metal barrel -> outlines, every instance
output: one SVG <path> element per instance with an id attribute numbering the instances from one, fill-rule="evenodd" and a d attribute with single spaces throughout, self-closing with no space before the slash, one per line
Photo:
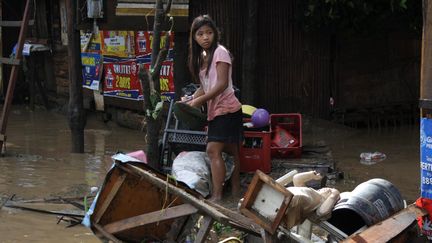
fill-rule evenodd
<path id="1" fill-rule="evenodd" d="M 360 184 L 351 192 L 345 193 L 341 193 L 341 198 L 336 204 L 332 212 L 332 216 L 328 221 L 333 225 L 348 235 L 350 235 L 359 229 L 365 226 L 370 226 L 387 218 L 404 208 L 404 201 L 398 189 L 391 183 L 386 180 L 377 178 L 366 181 Z"/>

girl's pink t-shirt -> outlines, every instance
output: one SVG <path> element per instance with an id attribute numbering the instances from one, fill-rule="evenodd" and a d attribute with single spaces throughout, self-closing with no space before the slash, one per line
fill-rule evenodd
<path id="1" fill-rule="evenodd" d="M 218 79 L 216 67 L 219 62 L 229 63 L 228 83 L 228 87 L 220 94 L 211 100 L 207 101 L 207 118 L 210 122 L 212 120 L 217 116 L 236 112 L 241 108 L 241 104 L 235 95 L 232 83 L 232 66 L 230 54 L 226 48 L 220 45 L 219 44 L 214 53 L 208 76 L 206 76 L 206 69 L 202 69 L 199 74 L 202 86 L 205 93 L 209 92 L 216 84 L 218 81 Z"/>

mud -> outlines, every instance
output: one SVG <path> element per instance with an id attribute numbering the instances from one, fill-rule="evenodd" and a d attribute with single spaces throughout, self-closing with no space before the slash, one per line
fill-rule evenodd
<path id="1" fill-rule="evenodd" d="M 127 152 L 145 148 L 144 132 L 119 127 L 112 122 L 104 123 L 101 114 L 89 114 L 85 132 L 85 154 L 70 154 L 70 132 L 66 117 L 56 112 L 40 109 L 33 112 L 24 107 L 13 107 L 7 129 L 7 147 L 6 156 L 0 158 L 0 200 L 15 194 L 15 199 L 25 199 L 46 198 L 58 196 L 69 197 L 79 197 L 89 194 L 91 187 L 99 187 L 112 163 L 109 157 L 118 151 Z M 392 182 L 401 192 L 408 203 L 413 202 L 419 195 L 419 138 L 418 125 L 409 125 L 370 130 L 366 129 L 354 129 L 324 121 L 305 120 L 304 129 L 304 144 L 326 143 L 331 149 L 331 156 L 336 162 L 337 167 L 344 175 L 344 179 L 337 182 L 335 187 L 342 191 L 352 190 L 357 184 L 372 178 L 383 178 Z M 36 213 L 4 207 L 0 211 L 0 242 L 81 242 L 100 242 L 90 230 L 80 225 L 68 228 L 64 222 L 57 223 L 57 216 Z M 375 152 L 376 150 L 387 155 L 385 160 L 373 165 L 360 164 L 360 153 L 365 152 Z"/>

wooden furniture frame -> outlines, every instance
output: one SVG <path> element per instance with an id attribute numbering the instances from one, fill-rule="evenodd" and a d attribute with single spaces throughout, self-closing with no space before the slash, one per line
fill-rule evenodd
<path id="1" fill-rule="evenodd" d="M 280 223 L 284 215 L 293 196 L 291 193 L 269 176 L 262 172 L 257 170 L 250 184 L 240 207 L 240 211 L 246 216 L 252 219 L 271 234 L 274 234 Z M 275 217 L 269 218 L 262 214 L 265 213 L 270 213 L 274 211 Z"/>

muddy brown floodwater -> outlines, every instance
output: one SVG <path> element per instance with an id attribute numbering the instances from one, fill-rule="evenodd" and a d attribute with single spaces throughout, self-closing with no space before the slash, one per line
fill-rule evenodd
<path id="1" fill-rule="evenodd" d="M 128 152 L 144 148 L 144 133 L 120 127 L 111 122 L 103 123 L 101 118 L 89 115 L 85 131 L 85 154 L 70 154 L 70 133 L 66 116 L 41 109 L 33 112 L 24 107 L 13 107 L 9 120 L 7 130 L 6 156 L 0 158 L 0 195 L 3 199 L 8 196 L 15 194 L 17 199 L 28 199 L 49 198 L 59 196 L 68 197 L 83 196 L 90 191 L 91 186 L 100 186 L 105 175 L 112 163 L 110 157 L 117 151 Z M 76 226 L 67 228 L 65 223 L 56 224 L 57 220 L 56 216 L 8 208 L 4 207 L 0 211 L 0 242 L 67 242 L 100 242 L 89 229 L 82 226 Z"/>
<path id="2" fill-rule="evenodd" d="M 355 129 L 325 121 L 317 121 L 310 124 L 305 135 L 304 133 L 305 143 L 314 143 L 323 141 L 330 147 L 332 156 L 336 163 L 337 169 L 344 173 L 344 179 L 337 182 L 335 187 L 342 191 L 351 191 L 359 184 L 370 179 L 377 178 L 386 179 L 395 185 L 399 190 L 407 203 L 412 203 L 420 196 L 420 175 L 419 128 L 418 124 L 392 126 L 369 129 L 365 128 L 361 129 Z M 364 152 L 380 152 L 386 154 L 386 159 L 375 164 L 368 165 L 360 163 L 360 154 Z"/>
<path id="3" fill-rule="evenodd" d="M 12 110 L 7 129 L 6 156 L 0 158 L 0 196 L 2 200 L 14 194 L 16 199 L 38 199 L 59 196 L 67 197 L 84 196 L 94 186 L 100 187 L 103 180 L 112 163 L 110 157 L 117 151 L 129 152 L 144 148 L 144 133 L 118 126 L 112 122 L 104 123 L 98 115 L 89 115 L 85 131 L 85 154 L 70 154 L 70 133 L 66 116 L 57 112 L 40 109 L 32 111 L 22 106 L 14 106 Z M 400 190 L 404 198 L 411 204 L 419 195 L 419 133 L 418 125 L 392 127 L 380 130 L 354 129 L 324 121 L 309 121 L 304 126 L 304 144 L 325 143 L 331 148 L 332 156 L 337 162 L 337 168 L 344 173 L 344 179 L 337 182 L 335 186 L 342 191 L 352 190 L 358 184 L 372 178 L 382 178 L 390 181 Z M 57 223 L 56 216 L 3 207 L 0 211 L 0 242 L 60 242 L 100 242 L 90 230 L 80 225 L 68 228 L 65 223 Z M 386 154 L 387 158 L 383 161 L 373 165 L 361 165 L 359 156 L 363 152 L 374 152 L 377 151 Z"/>

